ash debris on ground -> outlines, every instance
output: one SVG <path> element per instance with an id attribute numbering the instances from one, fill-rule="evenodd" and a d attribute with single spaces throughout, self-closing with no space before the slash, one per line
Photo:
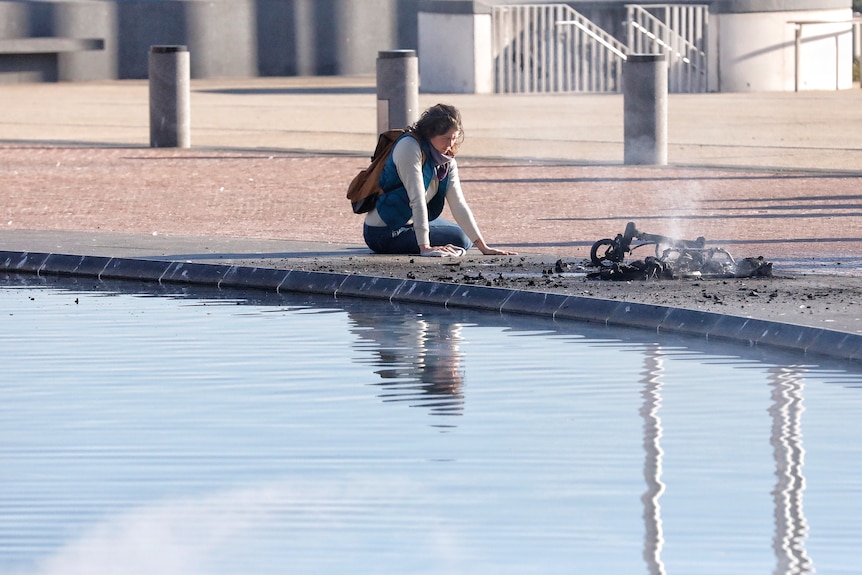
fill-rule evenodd
<path id="1" fill-rule="evenodd" d="M 602 238 L 593 243 L 590 252 L 590 263 L 599 270 L 587 275 L 591 279 L 624 281 L 654 279 L 675 279 L 681 277 L 707 277 L 718 278 L 771 277 L 773 265 L 761 256 L 737 260 L 723 247 L 707 247 L 705 237 L 701 236 L 694 240 L 679 239 L 664 235 L 640 231 L 634 222 L 628 222 L 623 233 L 618 234 L 613 238 Z M 625 259 L 637 249 L 649 246 L 655 249 L 655 255 L 626 263 Z"/>
<path id="2" fill-rule="evenodd" d="M 681 271 L 671 263 L 662 263 L 654 258 L 622 264 L 609 264 L 605 266 L 596 266 L 586 259 L 568 261 L 562 258 L 554 260 L 538 256 L 463 257 L 450 259 L 422 258 L 411 256 L 373 256 L 337 261 L 327 259 L 315 260 L 315 265 L 302 267 L 315 271 L 356 274 L 458 284 L 571 293 L 583 291 L 583 287 L 607 282 L 597 281 L 611 279 L 621 284 L 644 283 L 652 284 L 661 283 L 675 284 L 695 280 L 709 281 L 722 279 L 773 278 L 773 264 L 760 257 L 737 260 L 731 269 L 727 267 L 696 270 L 689 266 Z M 671 279 L 680 281 L 664 282 Z"/>
<path id="3" fill-rule="evenodd" d="M 598 270 L 586 275 L 590 279 L 621 281 L 657 279 L 703 278 L 701 277 L 725 278 L 773 277 L 773 264 L 759 256 L 728 262 L 717 262 L 711 259 L 704 261 L 680 258 L 672 261 L 651 257 L 627 263 L 604 262 L 598 266 Z"/>
<path id="4" fill-rule="evenodd" d="M 255 259 L 233 262 L 238 264 L 298 270 L 482 286 L 686 308 L 835 328 L 862 333 L 862 276 L 830 275 L 837 265 L 812 267 L 812 273 L 786 270 L 780 262 L 770 269 L 772 275 L 741 277 L 679 276 L 673 281 L 655 279 L 619 281 L 603 281 L 586 278 L 597 269 L 588 260 L 548 255 L 484 256 L 471 254 L 455 259 L 423 258 L 416 256 L 387 256 L 368 253 L 341 257 L 318 256 L 295 258 Z M 760 265 L 760 258 L 753 258 L 753 262 Z"/>

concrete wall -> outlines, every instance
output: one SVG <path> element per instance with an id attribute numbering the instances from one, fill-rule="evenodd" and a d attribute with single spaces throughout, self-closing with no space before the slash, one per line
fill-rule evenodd
<path id="1" fill-rule="evenodd" d="M 268 0 L 114 0 L 119 10 L 122 30 L 130 35 L 122 41 L 120 78 L 143 77 L 146 67 L 145 57 L 149 44 L 176 43 L 188 45 L 192 56 L 192 77 L 370 74 L 374 72 L 377 52 L 384 49 L 415 48 L 415 23 L 398 26 L 401 19 L 416 16 L 407 9 L 413 0 Z M 411 46 L 402 32 L 412 30 L 414 40 Z"/>
<path id="2" fill-rule="evenodd" d="M 258 51 L 258 70 L 260 75 L 321 75 L 374 74 L 377 54 L 380 50 L 402 49 L 417 49 L 416 0 L 256 0 Z"/>
<path id="3" fill-rule="evenodd" d="M 433 93 L 492 93 L 494 89 L 494 72 L 491 42 L 491 14 L 461 14 L 420 12 L 418 18 L 420 34 L 418 55 L 422 91 Z"/>
<path id="4" fill-rule="evenodd" d="M 146 79 L 149 47 L 158 44 L 186 44 L 190 49 L 192 78 L 229 77 L 373 74 L 379 50 L 417 49 L 423 92 L 489 92 L 493 90 L 490 12 L 491 3 L 542 3 L 548 0 L 0 0 L 0 38 L 51 36 L 104 39 L 105 50 L 52 55 L 0 56 L 0 81 Z M 796 82 L 794 28 L 788 20 L 849 19 L 852 0 L 712 0 L 710 23 L 710 89 L 725 91 L 793 90 Z M 849 26 L 837 25 L 804 26 L 799 68 L 799 89 L 829 89 L 850 87 L 852 50 Z M 570 0 L 567 4 L 590 16 L 625 5 L 625 0 Z M 681 3 L 698 3 L 706 0 L 676 0 Z"/>
<path id="5" fill-rule="evenodd" d="M 193 78 L 299 75 L 374 74 L 377 52 L 383 49 L 417 49 L 416 0 L 0 0 L 0 38 L 23 38 L 37 36 L 96 37 L 105 39 L 105 51 L 31 58 L 33 66 L 47 66 L 46 59 L 53 59 L 57 67 L 56 78 L 43 78 L 37 73 L 18 77 L 24 81 L 52 80 L 146 79 L 149 48 L 154 45 L 187 45 L 191 54 L 191 74 Z M 17 65 L 29 58 L 4 56 L 0 60 Z"/>
<path id="6" fill-rule="evenodd" d="M 852 36 L 850 24 L 833 23 L 851 18 L 851 0 L 714 0 L 710 5 L 708 40 L 709 75 L 708 86 L 710 91 L 786 91 L 843 89 L 852 87 Z M 476 0 L 425 0 L 420 4 L 419 49 L 420 73 L 423 91 L 480 93 L 493 91 L 493 48 L 490 41 L 489 4 Z M 594 14 L 603 11 L 613 14 L 624 2 L 574 0 L 566 3 L 595 21 Z M 793 21 L 823 21 L 830 24 L 804 24 L 798 52 Z M 538 3 L 530 0 L 494 0 L 493 4 Z M 678 0 L 673 3 L 701 3 L 694 0 Z"/>
<path id="7" fill-rule="evenodd" d="M 123 0 L 112 2 L 116 11 L 116 37 L 112 39 L 117 48 L 118 66 L 114 77 L 122 79 L 146 78 L 149 47 L 155 45 L 187 45 L 191 56 L 191 74 L 192 78 L 247 76 L 256 75 L 256 42 L 254 36 L 254 8 L 252 0 L 209 1 L 203 0 Z"/>
<path id="8" fill-rule="evenodd" d="M 46 19 L 50 24 L 50 35 L 75 38 L 102 38 L 106 41 L 104 50 L 59 54 L 58 59 L 58 81 L 85 81 L 114 78 L 118 67 L 116 10 L 114 4 L 98 1 L 56 1 L 47 5 L 50 9 Z"/>
<path id="9" fill-rule="evenodd" d="M 822 10 L 728 13 L 712 15 L 710 21 L 710 90 L 724 92 L 787 91 L 798 90 L 824 90 L 852 88 L 852 32 L 850 24 L 803 24 L 797 59 L 796 28 L 790 21 L 845 21 L 853 17 L 850 7 L 844 9 Z"/>

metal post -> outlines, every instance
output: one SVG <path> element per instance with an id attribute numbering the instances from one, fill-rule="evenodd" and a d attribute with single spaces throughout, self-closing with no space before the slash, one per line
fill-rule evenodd
<path id="1" fill-rule="evenodd" d="M 799 93 L 800 81 L 800 56 L 802 32 L 802 23 L 796 23 L 795 34 L 794 70 L 794 91 Z"/>
<path id="2" fill-rule="evenodd" d="M 665 54 L 629 54 L 624 65 L 623 89 L 624 95 L 624 164 L 638 164 L 667 165 L 667 121 L 668 69 Z"/>
<path id="3" fill-rule="evenodd" d="M 190 55 L 186 46 L 151 46 L 148 63 L 150 120 L 150 147 L 173 147 L 190 148 Z"/>
<path id="4" fill-rule="evenodd" d="M 840 89 L 840 74 L 841 70 L 840 51 L 840 34 L 836 31 L 835 38 L 835 50 L 836 72 L 836 84 L 835 89 L 838 90 Z"/>
<path id="5" fill-rule="evenodd" d="M 392 50 L 379 52 L 376 64 L 377 88 L 377 122 L 378 132 L 382 133 L 388 130 L 404 128 L 416 122 L 419 118 L 418 89 L 419 82 L 418 61 L 415 50 Z"/>

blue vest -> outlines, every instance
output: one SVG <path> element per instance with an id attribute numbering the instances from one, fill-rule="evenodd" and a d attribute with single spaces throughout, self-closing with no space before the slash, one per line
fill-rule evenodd
<path id="1" fill-rule="evenodd" d="M 384 192 L 377 198 L 376 207 L 379 215 L 391 230 L 395 231 L 404 227 L 413 216 L 407 192 L 398 175 L 394 160 L 391 154 L 384 165 L 380 178 L 380 187 Z M 448 174 L 445 179 L 438 183 L 438 191 L 428 204 L 428 218 L 430 222 L 439 217 L 443 210 L 449 179 Z M 422 149 L 424 161 L 422 167 L 424 186 L 426 191 L 432 178 L 436 177 L 435 166 L 428 150 L 428 143 L 423 141 L 419 143 Z M 406 132 L 398 139 L 414 137 Z"/>

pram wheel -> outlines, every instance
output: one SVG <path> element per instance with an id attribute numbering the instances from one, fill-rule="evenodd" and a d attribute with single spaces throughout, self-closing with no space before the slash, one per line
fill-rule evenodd
<path id="1" fill-rule="evenodd" d="M 619 263 L 623 261 L 624 257 L 624 251 L 617 240 L 607 238 L 596 241 L 591 248 L 590 256 L 591 261 L 594 266 L 599 266 L 606 261 Z"/>

